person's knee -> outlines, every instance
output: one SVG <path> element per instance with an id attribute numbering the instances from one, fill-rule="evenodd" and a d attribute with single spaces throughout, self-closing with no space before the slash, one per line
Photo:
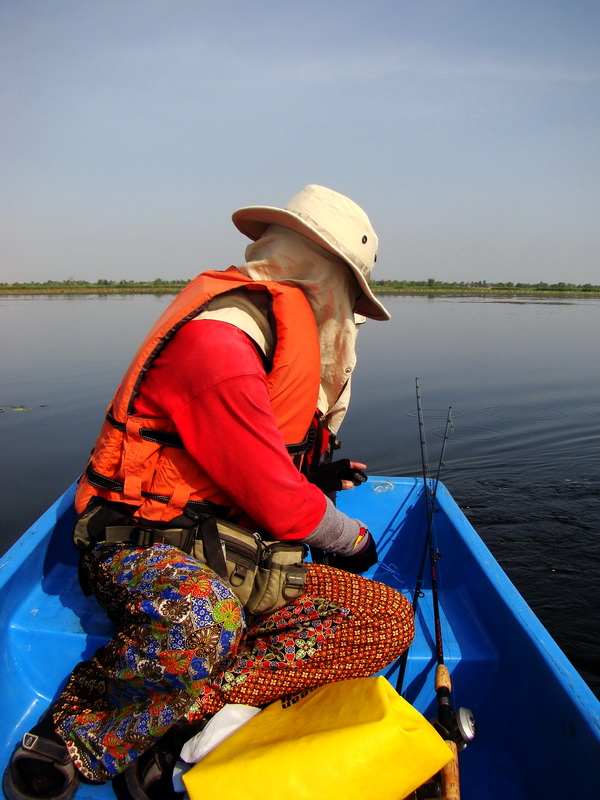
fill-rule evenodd
<path id="1" fill-rule="evenodd" d="M 168 584 L 154 592 L 152 598 L 147 598 L 145 610 L 150 621 L 146 628 L 146 638 L 153 640 L 144 647 L 151 659 L 153 652 L 166 680 L 190 691 L 194 685 L 209 678 L 233 660 L 245 630 L 244 612 L 240 602 L 229 586 L 211 570 L 196 562 L 192 569 L 179 569 L 176 581 L 172 571 Z"/>
<path id="2" fill-rule="evenodd" d="M 395 645 L 396 655 L 400 654 L 409 647 L 415 636 L 414 615 L 411 604 L 404 594 L 391 589 L 390 601 L 388 605 L 388 609 L 390 624 L 394 632 Z"/>
<path id="3" fill-rule="evenodd" d="M 409 600 L 401 593 L 385 585 L 376 605 L 370 608 L 369 613 L 375 632 L 374 637 L 378 644 L 378 654 L 383 668 L 400 656 L 411 644 L 415 635 L 414 614 Z"/>

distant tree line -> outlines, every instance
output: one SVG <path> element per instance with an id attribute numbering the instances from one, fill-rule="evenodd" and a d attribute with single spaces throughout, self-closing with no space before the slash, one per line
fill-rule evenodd
<path id="1" fill-rule="evenodd" d="M 152 281 L 118 280 L 105 279 L 101 278 L 96 281 L 69 279 L 60 281 L 50 280 L 42 282 L 0 283 L 0 292 L 51 293 L 64 293 L 93 292 L 97 290 L 103 292 L 126 292 L 130 293 L 143 292 L 178 292 L 189 283 L 191 279 L 179 279 L 165 280 L 158 277 Z"/>
<path id="2" fill-rule="evenodd" d="M 158 277 L 152 281 L 118 280 L 105 279 L 101 278 L 96 281 L 92 281 L 69 279 L 60 281 L 48 280 L 44 282 L 29 282 L 21 284 L 0 284 L 3 286 L 7 285 L 36 286 L 50 287 L 75 286 L 93 287 L 100 286 L 158 286 L 185 285 L 190 282 L 190 279 L 179 279 L 165 280 Z"/>
<path id="3" fill-rule="evenodd" d="M 414 281 L 406 280 L 380 280 L 372 281 L 370 285 L 375 290 L 394 293 L 408 292 L 412 290 L 423 291 L 447 291 L 451 292 L 470 291 L 495 291 L 556 292 L 600 292 L 600 286 L 588 283 L 578 284 L 565 282 L 549 283 L 541 281 L 536 283 L 510 282 L 467 281 L 455 282 L 449 282 L 439 281 L 433 278 L 425 280 Z"/>
<path id="4" fill-rule="evenodd" d="M 433 278 L 422 280 L 374 280 L 370 284 L 375 293 L 386 294 L 405 294 L 431 292 L 464 293 L 483 293 L 488 292 L 517 293 L 600 293 L 600 286 L 588 283 L 578 284 L 567 282 L 548 283 L 541 281 L 536 283 L 472 281 L 451 282 L 439 281 Z M 96 281 L 69 279 L 60 281 L 50 280 L 43 282 L 0 283 L 0 293 L 69 293 L 101 291 L 118 293 L 163 292 L 178 292 L 189 283 L 191 279 L 176 279 L 166 280 L 158 278 L 151 281 L 115 280 L 101 278 Z"/>

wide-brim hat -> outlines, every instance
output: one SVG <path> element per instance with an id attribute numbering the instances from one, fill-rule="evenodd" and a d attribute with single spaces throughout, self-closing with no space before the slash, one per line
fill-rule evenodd
<path id="1" fill-rule="evenodd" d="M 276 224 L 289 228 L 305 236 L 344 261 L 350 268 L 363 291 L 355 305 L 355 312 L 376 320 L 390 320 L 390 314 L 369 288 L 369 279 L 377 257 L 378 239 L 367 215 L 358 205 L 345 196 L 325 187 L 317 185 L 308 185 L 290 200 L 284 208 L 265 206 L 243 207 L 234 212 L 231 219 L 240 231 L 254 241 L 261 237 L 269 225 Z"/>

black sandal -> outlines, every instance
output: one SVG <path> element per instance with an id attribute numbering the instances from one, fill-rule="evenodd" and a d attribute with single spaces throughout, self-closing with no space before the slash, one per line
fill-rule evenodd
<path id="1" fill-rule="evenodd" d="M 34 800 L 42 797 L 46 800 L 70 800 L 75 796 L 80 782 L 77 771 L 70 757 L 66 746 L 43 736 L 27 732 L 13 754 L 3 776 L 2 787 L 7 800 Z"/>
<path id="2" fill-rule="evenodd" d="M 158 746 L 154 745 L 127 768 L 122 775 L 122 780 L 125 786 L 125 796 L 134 800 L 178 800 L 184 797 L 184 793 L 176 793 L 173 786 L 173 769 L 177 760 L 174 755 Z"/>
<path id="3" fill-rule="evenodd" d="M 208 715 L 201 720 L 191 723 L 181 721 L 174 724 L 168 732 L 112 781 L 119 800 L 180 800 L 185 796 L 185 792 L 176 792 L 173 785 L 173 771 L 184 743 L 205 727 L 211 716 Z"/>

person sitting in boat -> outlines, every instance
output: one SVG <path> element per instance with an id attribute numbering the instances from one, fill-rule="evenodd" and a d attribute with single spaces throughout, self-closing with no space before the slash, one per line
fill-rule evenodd
<path id="1" fill-rule="evenodd" d="M 242 266 L 199 274 L 172 302 L 145 338 L 117 391 L 76 494 L 77 525 L 75 539 L 81 551 L 81 584 L 95 596 L 118 626 L 113 639 L 90 660 L 79 664 L 50 710 L 19 745 L 5 774 L 4 787 L 9 800 L 26 797 L 69 798 L 82 778 L 101 783 L 130 768 L 142 784 L 156 773 L 155 743 L 180 721 L 198 722 L 230 702 L 262 706 L 278 698 L 331 682 L 376 674 L 408 647 L 414 634 L 412 609 L 404 595 L 359 575 L 377 562 L 376 543 L 362 522 L 342 514 L 328 495 L 366 480 L 364 463 L 330 459 L 349 398 L 359 315 L 382 321 L 390 316 L 367 284 L 376 258 L 378 240 L 365 212 L 350 199 L 324 187 L 310 184 L 283 207 L 244 207 L 233 214 L 234 225 L 251 240 Z M 302 584 L 293 599 L 269 613 L 246 615 L 233 585 L 189 552 L 199 526 L 206 519 L 228 520 L 277 541 L 303 543 L 328 556 L 298 572 Z"/>

